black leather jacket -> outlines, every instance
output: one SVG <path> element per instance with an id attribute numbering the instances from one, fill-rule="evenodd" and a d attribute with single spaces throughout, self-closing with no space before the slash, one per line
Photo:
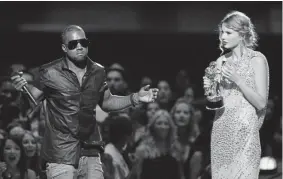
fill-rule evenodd
<path id="1" fill-rule="evenodd" d="M 95 132 L 96 123 L 95 114 L 95 107 L 103 96 L 104 92 L 107 87 L 105 80 L 105 72 L 104 67 L 87 58 L 87 70 L 83 78 L 82 86 L 81 87 L 75 73 L 70 70 L 67 65 L 66 59 L 64 57 L 44 65 L 39 68 L 39 78 L 35 84 L 35 86 L 44 92 L 46 102 L 45 109 L 46 124 L 41 153 L 44 160 L 51 163 L 60 163 L 69 164 L 77 166 L 81 152 L 82 143 L 86 143 L 91 142 L 97 139 Z"/>

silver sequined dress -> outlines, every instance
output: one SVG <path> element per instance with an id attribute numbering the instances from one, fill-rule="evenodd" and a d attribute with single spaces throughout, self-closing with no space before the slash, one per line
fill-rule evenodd
<path id="1" fill-rule="evenodd" d="M 259 134 L 259 130 L 263 122 L 266 110 L 257 111 L 246 99 L 235 83 L 228 83 L 224 79 L 221 83 L 225 107 L 216 111 L 215 117 L 212 130 L 211 143 L 211 159 L 212 179 L 258 179 L 261 150 Z M 237 72 L 245 81 L 244 82 L 255 91 L 255 74 L 252 66 L 251 59 L 256 56 L 260 56 L 265 59 L 267 71 L 269 73 L 268 65 L 265 56 L 259 52 L 248 49 L 242 56 L 242 58 L 233 62 Z M 268 98 L 268 89 L 266 93 L 266 98 Z M 269 76 L 268 77 L 268 85 L 269 83 Z"/>

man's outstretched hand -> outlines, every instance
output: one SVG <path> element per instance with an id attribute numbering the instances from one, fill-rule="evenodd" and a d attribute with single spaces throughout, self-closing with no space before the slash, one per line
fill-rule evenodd
<path id="1" fill-rule="evenodd" d="M 138 93 L 137 94 L 138 100 L 139 102 L 143 102 L 148 103 L 153 102 L 157 99 L 158 91 L 160 91 L 156 88 L 150 88 L 150 85 L 145 85 L 147 86 L 142 87 Z"/>

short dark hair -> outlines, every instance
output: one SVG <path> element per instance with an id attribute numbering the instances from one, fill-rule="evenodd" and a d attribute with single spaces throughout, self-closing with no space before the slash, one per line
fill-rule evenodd
<path id="1" fill-rule="evenodd" d="M 117 71 L 116 72 L 120 73 L 124 81 L 126 76 L 125 74 L 125 70 L 117 68 L 110 68 L 106 69 L 107 76 L 108 74 L 109 73 L 113 71 Z"/>
<path id="2" fill-rule="evenodd" d="M 61 34 L 61 40 L 64 45 L 66 39 L 66 35 L 68 32 L 75 31 L 80 31 L 84 32 L 84 31 L 80 26 L 76 25 L 70 25 L 66 27 Z"/>

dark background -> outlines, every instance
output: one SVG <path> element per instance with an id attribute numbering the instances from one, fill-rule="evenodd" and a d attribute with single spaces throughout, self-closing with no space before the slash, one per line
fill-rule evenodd
<path id="1" fill-rule="evenodd" d="M 218 48 L 218 42 L 217 25 L 227 13 L 233 10 L 238 10 L 247 14 L 255 24 L 259 37 L 259 46 L 257 50 L 261 51 L 268 59 L 270 70 L 270 89 L 271 95 L 278 95 L 281 99 L 282 87 L 282 2 L 0 2 L 1 41 L 0 46 L 1 72 L 5 70 L 12 63 L 22 63 L 31 68 L 51 61 L 63 55 L 61 48 L 60 33 L 67 24 L 76 24 L 81 26 L 85 29 L 87 37 L 92 41 L 89 50 L 89 56 L 95 61 L 105 66 L 117 62 L 123 65 L 127 71 L 130 87 L 137 91 L 141 77 L 147 75 L 157 80 L 166 79 L 174 86 L 175 78 L 178 71 L 184 69 L 188 71 L 192 81 L 198 86 L 197 96 L 203 95 L 202 84 L 202 78 L 205 68 L 210 61 L 217 59 L 221 52 Z"/>

